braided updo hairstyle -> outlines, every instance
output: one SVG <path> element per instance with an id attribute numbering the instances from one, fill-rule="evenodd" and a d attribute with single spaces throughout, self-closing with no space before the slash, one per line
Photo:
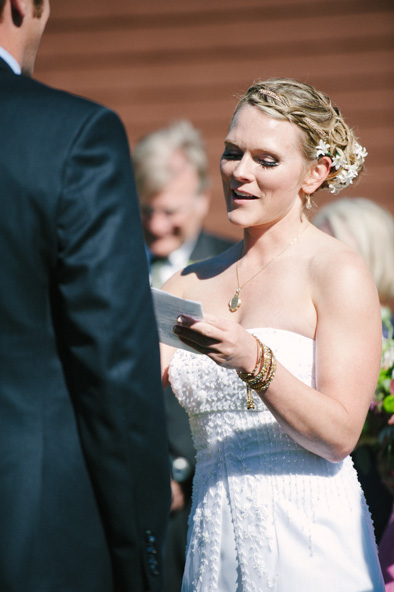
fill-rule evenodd
<path id="1" fill-rule="evenodd" d="M 363 165 L 367 152 L 357 141 L 353 131 L 345 122 L 338 108 L 333 106 L 329 97 L 308 84 L 291 79 L 283 78 L 274 78 L 264 81 L 256 81 L 240 99 L 234 112 L 233 119 L 240 109 L 246 104 L 256 107 L 271 117 L 286 120 L 298 126 L 303 131 L 304 141 L 302 147 L 306 161 L 311 162 L 315 161 L 322 156 L 329 156 L 333 162 L 329 175 L 319 188 L 328 188 L 330 192 L 337 193 L 342 189 L 350 185 L 363 169 Z"/>

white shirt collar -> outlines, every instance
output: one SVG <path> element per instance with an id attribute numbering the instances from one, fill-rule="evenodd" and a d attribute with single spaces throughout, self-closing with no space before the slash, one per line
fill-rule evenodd
<path id="1" fill-rule="evenodd" d="M 181 267 L 185 267 L 188 263 L 191 255 L 196 243 L 196 240 L 188 241 L 184 242 L 178 249 L 169 254 L 168 259 L 171 265 L 179 270 Z"/>
<path id="2" fill-rule="evenodd" d="M 158 270 L 156 267 L 156 272 L 151 274 L 151 278 L 155 287 L 161 287 L 173 274 L 187 266 L 189 263 L 190 257 L 197 241 L 197 239 L 191 241 L 187 241 L 179 248 L 171 253 L 170 254 L 165 261 L 160 264 Z"/>
<path id="3" fill-rule="evenodd" d="M 15 74 L 21 74 L 21 68 L 19 64 L 12 55 L 7 52 L 4 48 L 0 46 L 0 58 L 1 58 L 8 64 Z"/>

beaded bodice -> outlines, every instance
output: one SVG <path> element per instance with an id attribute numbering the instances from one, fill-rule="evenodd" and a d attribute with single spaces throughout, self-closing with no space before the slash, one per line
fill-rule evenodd
<path id="1" fill-rule="evenodd" d="M 235 371 L 222 368 L 203 355 L 177 350 L 170 363 L 169 376 L 174 391 L 188 414 L 197 453 L 197 463 L 193 486 L 193 507 L 190 515 L 188 549 L 182 592 L 247 592 L 302 590 L 306 592 L 353 592 L 382 590 L 381 585 L 371 586 L 370 566 L 374 565 L 376 579 L 378 564 L 370 519 L 350 456 L 340 463 L 331 463 L 303 448 L 287 435 L 258 395 L 254 393 L 255 409 L 246 408 L 246 387 Z M 288 331 L 269 328 L 251 330 L 261 341 L 272 349 L 278 361 L 297 378 L 309 386 L 315 387 L 315 342 L 310 338 Z M 352 563 L 348 561 L 350 546 L 352 550 Z M 328 562 L 328 545 L 332 554 Z"/>
<path id="2" fill-rule="evenodd" d="M 237 432 L 260 425 L 260 432 L 258 440 L 262 445 L 265 439 L 270 450 L 283 448 L 287 450 L 291 448 L 298 449 L 298 445 L 284 433 L 257 393 L 254 394 L 255 410 L 246 410 L 246 385 L 237 375 L 236 370 L 229 370 L 218 366 L 206 356 L 195 354 L 182 350 L 177 350 L 173 357 L 170 367 L 170 380 L 180 402 L 189 415 L 193 435 L 197 452 L 212 446 L 219 440 L 235 430 Z M 267 328 L 250 330 L 272 348 L 274 353 L 292 374 L 310 386 L 314 385 L 314 341 L 301 335 L 287 331 Z M 287 349 L 282 348 L 285 342 Z M 250 432 L 250 438 L 255 436 Z"/>

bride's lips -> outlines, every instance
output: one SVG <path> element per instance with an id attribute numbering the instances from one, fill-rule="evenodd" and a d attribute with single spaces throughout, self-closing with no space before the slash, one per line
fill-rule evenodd
<path id="1" fill-rule="evenodd" d="M 258 199 L 257 197 L 253 195 L 246 192 L 241 191 L 234 189 L 231 190 L 232 195 L 232 199 L 235 201 L 242 200 L 254 200 Z"/>

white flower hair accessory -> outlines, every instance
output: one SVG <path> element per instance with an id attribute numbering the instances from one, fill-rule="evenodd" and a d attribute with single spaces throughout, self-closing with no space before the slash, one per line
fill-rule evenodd
<path id="1" fill-rule="evenodd" d="M 337 176 L 330 181 L 328 188 L 331 193 L 336 194 L 343 189 L 349 186 L 358 175 L 368 153 L 365 148 L 361 146 L 358 142 L 355 142 L 352 163 L 350 163 L 343 153 L 336 151 L 336 153 L 333 157 L 330 152 L 330 145 L 321 139 L 316 147 L 315 155 L 318 160 L 322 156 L 329 156 L 332 161 L 332 166 L 337 170 L 341 169 Z"/>
<path id="2" fill-rule="evenodd" d="M 327 156 L 325 155 L 331 156 L 330 153 L 330 146 L 327 142 L 323 142 L 325 141 L 321 139 L 316 147 L 316 157 L 317 159 L 321 157 L 322 156 Z"/>

